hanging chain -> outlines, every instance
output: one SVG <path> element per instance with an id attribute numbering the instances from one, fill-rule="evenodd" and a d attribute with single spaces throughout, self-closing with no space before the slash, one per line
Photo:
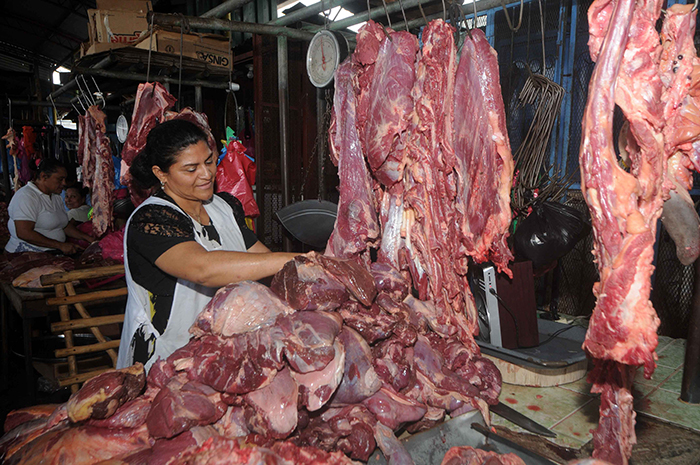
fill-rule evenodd
<path id="1" fill-rule="evenodd" d="M 151 11 L 151 20 L 149 28 L 150 37 L 149 40 L 149 48 L 147 64 L 147 78 L 146 82 L 149 82 L 150 78 L 151 55 L 152 50 L 153 38 L 154 31 L 153 30 L 154 13 L 155 12 Z"/>

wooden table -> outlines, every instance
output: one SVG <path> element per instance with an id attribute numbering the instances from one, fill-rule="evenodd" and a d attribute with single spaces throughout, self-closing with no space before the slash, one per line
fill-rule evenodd
<path id="1" fill-rule="evenodd" d="M 2 324 L 2 370 L 0 383 L 4 391 L 8 386 L 9 335 L 8 327 L 9 323 L 8 310 L 11 306 L 20 316 L 22 320 L 22 328 L 25 364 L 25 371 L 26 385 L 30 392 L 30 397 L 33 403 L 35 401 L 36 391 L 32 359 L 32 319 L 46 317 L 50 309 L 46 304 L 47 297 L 53 296 L 52 292 L 39 292 L 17 289 L 7 282 L 0 282 L 0 290 L 3 294 L 0 298 L 0 320 Z"/>
<path id="2" fill-rule="evenodd" d="M 8 384 L 9 346 L 8 338 L 9 332 L 8 328 L 9 324 L 8 309 L 13 308 L 21 318 L 22 322 L 23 346 L 24 350 L 26 387 L 30 390 L 30 397 L 33 403 L 36 398 L 36 388 L 32 356 L 32 320 L 39 318 L 46 318 L 50 311 L 56 311 L 57 307 L 47 306 L 47 299 L 54 297 L 53 286 L 50 291 L 28 291 L 16 288 L 7 282 L 0 282 L 0 290 L 3 294 L 0 298 L 0 317 L 2 344 L 0 383 L 0 388 L 6 389 Z M 103 290 L 126 288 L 123 278 L 99 288 Z M 112 298 L 103 299 L 100 301 L 106 303 L 119 301 L 126 298 L 122 296 L 117 296 Z M 93 274 L 107 268 L 86 270 L 86 274 Z M 79 289 L 78 294 L 91 291 L 88 289 Z"/>

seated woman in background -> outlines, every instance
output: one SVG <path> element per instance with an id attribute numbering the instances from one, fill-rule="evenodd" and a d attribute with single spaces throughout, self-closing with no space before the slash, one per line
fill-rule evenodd
<path id="1" fill-rule="evenodd" d="M 67 214 L 70 222 L 77 223 L 82 223 L 88 221 L 88 217 L 91 207 L 85 203 L 88 190 L 79 184 L 65 188 L 65 204 L 69 210 Z"/>
<path id="2" fill-rule="evenodd" d="M 67 174 L 66 168 L 55 159 L 43 159 L 39 165 L 35 179 L 17 191 L 10 202 L 8 208 L 9 219 L 8 228 L 11 236 L 5 248 L 7 252 L 14 253 L 18 252 L 58 250 L 67 255 L 76 254 L 81 248 L 75 244 L 66 242 L 66 236 L 91 242 L 94 238 L 79 231 L 74 225 L 70 224 L 60 195 L 64 187 Z"/>

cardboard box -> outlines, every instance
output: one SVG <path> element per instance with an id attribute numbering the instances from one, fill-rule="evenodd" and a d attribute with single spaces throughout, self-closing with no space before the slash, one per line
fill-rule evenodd
<path id="1" fill-rule="evenodd" d="M 101 10 L 119 10 L 126 11 L 146 12 L 153 10 L 150 0 L 96 0 L 96 9 Z"/>
<path id="2" fill-rule="evenodd" d="M 210 35 L 194 34 L 183 34 L 182 40 L 183 46 L 183 56 L 197 59 L 205 62 L 210 65 L 229 69 L 232 65 L 229 51 L 229 41 L 224 38 L 219 38 Z M 180 33 L 163 30 L 155 27 L 151 50 L 180 56 Z M 142 49 L 148 50 L 151 43 L 150 35 L 147 32 L 135 46 Z"/>
<path id="3" fill-rule="evenodd" d="M 80 56 L 81 58 L 87 55 L 90 55 L 118 48 L 122 48 L 130 45 L 131 44 L 119 43 L 101 43 L 87 42 L 81 44 L 80 51 Z"/>
<path id="4" fill-rule="evenodd" d="M 148 30 L 148 23 L 146 17 L 146 12 L 142 12 L 110 10 L 94 10 L 90 9 L 88 12 L 88 26 L 90 42 L 95 43 L 117 43 L 132 44 L 138 41 Z"/>

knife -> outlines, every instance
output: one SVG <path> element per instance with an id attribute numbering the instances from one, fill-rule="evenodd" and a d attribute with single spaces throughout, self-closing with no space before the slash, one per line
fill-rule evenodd
<path id="1" fill-rule="evenodd" d="M 557 434 L 541 425 L 524 415 L 499 401 L 498 405 L 490 405 L 490 411 L 506 419 L 530 432 L 540 435 L 554 438 Z"/>

